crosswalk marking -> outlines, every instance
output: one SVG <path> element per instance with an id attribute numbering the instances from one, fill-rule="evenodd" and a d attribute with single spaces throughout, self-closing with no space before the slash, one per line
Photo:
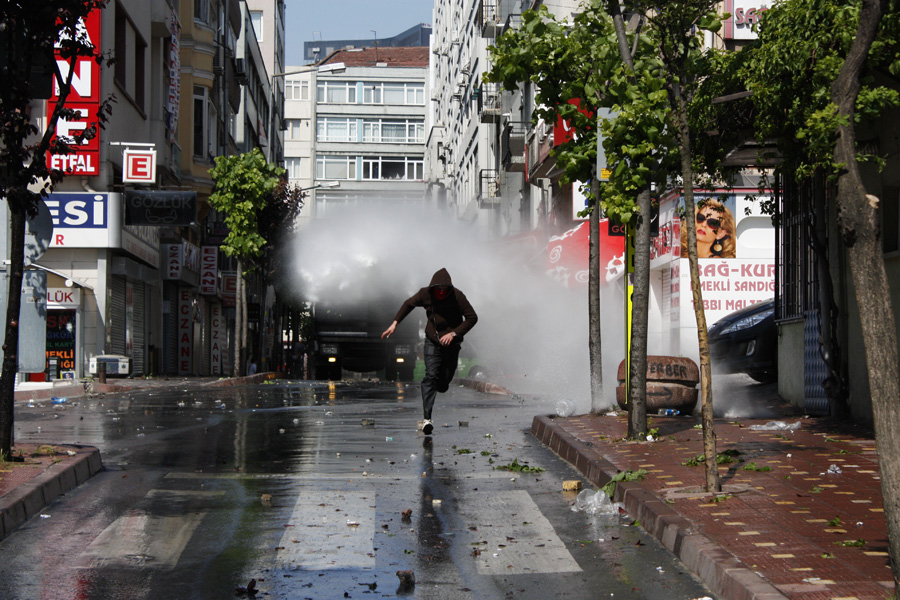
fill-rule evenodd
<path id="1" fill-rule="evenodd" d="M 523 490 L 468 493 L 459 500 L 459 513 L 466 524 L 477 529 L 472 535 L 477 539 L 472 547 L 477 550 L 475 558 L 478 572 L 486 575 L 580 572 L 581 568 L 568 551 L 551 524 L 543 515 L 528 493 Z"/>
<path id="2" fill-rule="evenodd" d="M 375 531 L 375 491 L 304 491 L 300 493 L 278 548 L 276 561 L 279 566 L 286 569 L 318 570 L 366 568 L 375 567 L 374 535 Z"/>
<path id="3" fill-rule="evenodd" d="M 205 510 L 170 516 L 159 516 L 147 514 L 130 514 L 118 518 L 98 535 L 79 557 L 78 565 L 93 567 L 118 566 L 143 567 L 170 569 L 175 567 L 186 545 L 205 516 Z M 192 492 L 161 490 L 153 490 L 146 496 L 151 499 L 155 496 L 163 495 L 183 501 L 187 501 L 196 496 L 220 496 L 223 492 Z"/>

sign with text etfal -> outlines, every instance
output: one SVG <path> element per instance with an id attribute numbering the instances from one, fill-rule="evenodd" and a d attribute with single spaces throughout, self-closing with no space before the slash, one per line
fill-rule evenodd
<path id="1" fill-rule="evenodd" d="M 99 174 L 100 128 L 96 114 L 100 104 L 101 65 L 92 57 L 78 57 L 72 65 L 60 56 L 57 49 L 56 61 L 63 78 L 67 78 L 71 68 L 74 72 L 70 92 L 65 103 L 65 107 L 76 111 L 79 116 L 70 120 L 58 119 L 54 136 L 69 143 L 73 151 L 67 154 L 47 154 L 47 162 L 49 169 L 58 169 L 69 175 L 94 176 Z M 98 52 L 101 47 L 101 9 L 95 9 L 79 25 L 79 33 L 87 37 L 90 43 Z M 54 79 L 52 94 L 47 103 L 47 116 L 49 121 L 58 103 L 60 90 Z M 78 143 L 75 136 L 93 127 L 94 135 L 87 136 Z"/>

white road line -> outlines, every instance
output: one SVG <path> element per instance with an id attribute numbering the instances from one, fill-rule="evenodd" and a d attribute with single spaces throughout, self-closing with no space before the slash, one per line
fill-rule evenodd
<path id="1" fill-rule="evenodd" d="M 185 547 L 207 512 L 199 511 L 176 516 L 157 516 L 146 514 L 133 514 L 120 517 L 97 536 L 79 557 L 77 565 L 93 567 L 120 566 L 165 569 L 175 568 Z M 162 495 L 186 500 L 195 497 L 222 496 L 223 492 L 161 490 L 151 490 L 146 497 Z"/>
<path id="2" fill-rule="evenodd" d="M 276 564 L 285 569 L 317 570 L 375 568 L 374 536 L 376 495 L 374 491 L 365 492 L 353 491 L 301 491 L 278 549 Z"/>
<path id="3" fill-rule="evenodd" d="M 240 473 L 200 473 L 170 472 L 165 475 L 165 479 L 185 479 L 189 480 L 206 479 L 241 480 L 249 479 L 254 480 L 289 480 L 322 482 L 329 481 L 348 482 L 346 481 L 365 482 L 420 481 L 423 475 L 419 472 L 396 474 L 391 473 L 385 474 L 370 473 L 365 475 L 361 473 L 333 474 L 292 474 Z M 463 479 L 472 480 L 510 479 L 509 473 L 487 471 L 464 476 Z"/>
<path id="4" fill-rule="evenodd" d="M 467 526 L 478 528 L 472 534 L 477 542 L 473 547 L 481 552 L 476 557 L 477 570 L 481 574 L 494 575 L 511 574 L 581 572 L 581 568 L 568 551 L 551 524 L 543 515 L 528 493 L 522 490 L 495 492 L 476 492 L 464 494 L 459 503 L 459 513 Z"/>

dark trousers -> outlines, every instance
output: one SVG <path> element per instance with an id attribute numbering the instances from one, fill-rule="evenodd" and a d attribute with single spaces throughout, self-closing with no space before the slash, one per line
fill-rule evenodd
<path id="1" fill-rule="evenodd" d="M 445 346 L 436 345 L 427 339 L 424 346 L 425 375 L 421 383 L 421 388 L 423 404 L 424 418 L 430 420 L 432 416 L 432 410 L 437 392 L 446 392 L 457 370 L 458 358 L 460 349 L 459 345 Z"/>

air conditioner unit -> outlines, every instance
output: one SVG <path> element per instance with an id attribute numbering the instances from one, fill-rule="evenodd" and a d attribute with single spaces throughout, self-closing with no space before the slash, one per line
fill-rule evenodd
<path id="1" fill-rule="evenodd" d="M 247 60 L 239 58 L 240 59 L 235 59 L 234 64 L 235 75 L 238 80 L 247 80 L 246 61 Z"/>

